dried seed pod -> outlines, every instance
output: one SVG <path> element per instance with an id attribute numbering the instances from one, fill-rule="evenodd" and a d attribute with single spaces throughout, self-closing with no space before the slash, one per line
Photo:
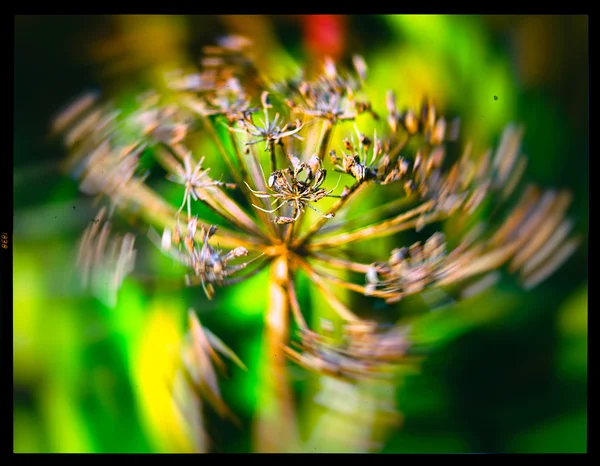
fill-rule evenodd
<path id="1" fill-rule="evenodd" d="M 270 198 L 280 203 L 276 208 L 269 210 L 253 205 L 258 209 L 267 213 L 275 213 L 287 204 L 294 208 L 294 217 L 282 216 L 276 216 L 272 222 L 279 224 L 287 224 L 296 222 L 301 214 L 307 207 L 313 210 L 325 218 L 331 218 L 334 214 L 323 214 L 309 203 L 315 203 L 324 198 L 330 196 L 335 189 L 327 190 L 320 187 L 325 182 L 327 171 L 321 168 L 321 162 L 318 157 L 312 156 L 308 163 L 301 162 L 294 167 L 290 167 L 283 170 L 276 170 L 271 173 L 267 182 L 267 187 L 271 192 L 253 190 L 249 185 L 248 187 L 255 196 L 263 199 Z M 299 174 L 306 168 L 306 175 L 304 180 L 299 179 Z"/>
<path id="2" fill-rule="evenodd" d="M 421 121 L 423 125 L 425 130 L 429 130 L 433 128 L 435 124 L 436 118 L 436 112 L 435 107 L 432 102 L 428 99 L 424 99 L 422 104 L 421 111 Z"/>
<path id="3" fill-rule="evenodd" d="M 289 224 L 294 223 L 296 219 L 289 217 L 276 216 L 274 219 L 274 223 L 282 225 L 285 224 Z"/>
<path id="4" fill-rule="evenodd" d="M 358 55 L 353 55 L 352 60 L 355 69 L 361 80 L 366 80 L 367 66 L 365 61 L 362 56 Z"/>
<path id="5" fill-rule="evenodd" d="M 403 361 L 409 346 L 406 336 L 406 329 L 396 328 L 386 331 L 380 331 L 374 322 L 359 321 L 351 325 L 345 325 L 342 344 L 335 344 L 322 336 L 309 330 L 301 330 L 298 345 L 300 353 L 287 346 L 286 351 L 293 360 L 305 368 L 336 377 L 358 380 L 388 378 L 393 377 L 396 362 Z"/>
<path id="6" fill-rule="evenodd" d="M 328 79 L 333 80 L 335 80 L 337 76 L 337 70 L 335 64 L 335 63 L 330 57 L 326 57 L 324 63 L 324 69 L 325 75 Z"/>
<path id="7" fill-rule="evenodd" d="M 417 117 L 412 110 L 407 110 L 403 115 L 401 120 L 404 126 L 408 133 L 412 135 L 417 133 L 419 129 Z"/>
<path id="8" fill-rule="evenodd" d="M 444 141 L 445 136 L 446 132 L 446 122 L 443 117 L 438 119 L 433 128 L 431 135 L 431 143 L 435 145 L 440 144 Z"/>
<path id="9" fill-rule="evenodd" d="M 111 308 L 116 305 L 117 294 L 124 280 L 133 270 L 136 256 L 135 237 L 131 232 L 124 235 L 111 235 L 111 222 L 103 219 L 107 209 L 103 207 L 86 229 L 80 239 L 76 264 L 81 274 L 83 287 L 90 287 L 95 296 Z"/>

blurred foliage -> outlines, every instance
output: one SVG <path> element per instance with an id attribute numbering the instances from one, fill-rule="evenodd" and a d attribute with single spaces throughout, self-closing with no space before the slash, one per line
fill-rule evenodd
<path id="1" fill-rule="evenodd" d="M 453 306 L 446 305 L 430 310 L 426 300 L 416 303 L 427 311 L 413 328 L 413 336 L 426 357 L 418 372 L 408 372 L 394 398 L 404 415 L 400 426 L 382 448 L 384 452 L 579 452 L 586 451 L 587 417 L 588 70 L 587 17 L 403 16 L 398 15 L 328 18 L 284 16 L 214 17 L 135 16 L 61 17 L 18 16 L 15 20 L 15 65 L 14 188 L 15 192 L 13 349 L 14 379 L 14 449 L 18 452 L 122 452 L 190 451 L 194 448 L 169 386 L 189 307 L 194 306 L 205 324 L 241 357 L 249 371 L 232 370 L 222 385 L 224 398 L 241 421 L 239 427 L 222 422 L 213 433 L 217 451 L 249 451 L 251 418 L 262 393 L 259 382 L 266 271 L 208 302 L 201 293 L 180 287 L 180 267 L 156 251 L 138 259 L 162 281 L 150 276 L 131 277 L 123 284 L 116 309 L 110 309 L 81 290 L 71 270 L 75 241 L 95 212 L 91 200 L 80 198 L 75 182 L 59 173 L 60 146 L 47 135 L 51 115 L 82 90 L 102 87 L 110 96 L 125 95 L 147 85 L 159 86 L 164 70 L 194 64 L 202 46 L 228 31 L 250 35 L 255 41 L 255 55 L 269 73 L 290 73 L 303 60 L 317 61 L 325 52 L 347 61 L 353 53 L 362 53 L 369 65 L 368 90 L 375 105 L 384 106 L 385 84 L 393 81 L 400 105 L 418 105 L 423 94 L 431 96 L 443 113 L 461 115 L 464 131 L 481 150 L 496 142 L 504 124 L 514 119 L 526 124 L 525 149 L 530 161 L 525 176 L 545 186 L 568 188 L 575 194 L 571 212 L 584 239 L 574 258 L 530 294 L 523 294 L 509 278 L 502 279 L 497 288 Z M 324 421 L 315 400 L 319 390 L 333 390 L 329 382 L 290 366 L 307 437 L 319 421 L 324 429 L 342 426 L 334 413 Z M 298 298 L 310 310 L 316 328 L 322 316 L 334 320 L 307 280 L 300 278 Z M 318 445 L 307 439 L 308 451 L 352 451 L 353 445 Z M 165 183 L 161 189 L 176 204 L 177 193 Z M 356 308 L 374 308 L 371 300 L 355 301 Z M 392 239 L 376 245 L 389 251 Z M 213 150 L 210 144 L 197 148 L 204 153 Z"/>

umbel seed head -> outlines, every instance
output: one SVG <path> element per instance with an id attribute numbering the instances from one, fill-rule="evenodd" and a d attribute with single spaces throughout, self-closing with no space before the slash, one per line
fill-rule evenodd
<path id="1" fill-rule="evenodd" d="M 403 325 L 387 322 L 394 329 L 385 332 L 366 318 L 358 316 L 349 300 L 338 295 L 343 289 L 393 305 L 408 296 L 439 288 L 460 296 L 463 290 L 482 290 L 505 264 L 529 288 L 555 271 L 575 249 L 579 240 L 570 236 L 572 224 L 565 217 L 571 197 L 566 193 L 526 186 L 519 197 L 526 162 L 520 151 L 523 129 L 508 123 L 497 149 L 477 153 L 458 135 L 458 119 L 445 118 L 430 98 L 424 98 L 420 108 L 399 108 L 395 94 L 406 90 L 390 89 L 382 102 L 372 102 L 366 93 L 367 65 L 362 57 L 354 56 L 349 70 L 328 58 L 315 78 L 294 77 L 281 81 L 272 80 L 247 57 L 252 48 L 246 39 L 231 38 L 208 50 L 201 69 L 194 73 L 174 72 L 169 79 L 169 90 L 142 93 L 137 100 L 139 108 L 125 113 L 117 104 L 106 104 L 87 94 L 57 117 L 55 129 L 62 132 L 70 154 L 66 166 L 79 181 L 82 192 L 108 200 L 111 215 L 117 211 L 144 224 L 150 240 L 163 252 L 186 268 L 185 284 L 202 287 L 209 300 L 216 296 L 217 288 L 233 286 L 276 264 L 286 273 L 277 273 L 277 287 L 282 305 L 300 330 L 300 344 L 294 349 L 284 341 L 289 356 L 302 366 L 356 379 L 387 374 L 410 352 L 411 343 Z M 133 233 L 109 243 L 108 230 L 92 224 L 81 242 L 80 266 L 94 265 L 111 275 L 116 287 L 132 269 Z M 308 328 L 295 290 L 299 275 L 309 278 L 309 285 L 351 330 L 344 332 L 343 343 L 329 341 Z M 182 201 L 173 206 L 149 181 L 147 164 L 141 169 L 141 154 L 148 154 L 153 164 L 149 167 L 179 188 Z M 391 237 L 389 252 L 382 254 L 368 244 Z M 215 153 L 198 151 L 200 140 L 214 145 Z M 441 234 L 447 221 L 456 226 L 450 236 Z M 481 218 L 486 209 L 495 213 L 493 218 Z M 421 240 L 408 239 L 408 233 L 422 235 Z M 383 119 L 373 109 L 383 109 Z"/>

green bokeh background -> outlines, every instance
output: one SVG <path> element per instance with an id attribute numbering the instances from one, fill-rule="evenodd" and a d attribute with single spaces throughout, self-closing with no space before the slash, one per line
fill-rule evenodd
<path id="1" fill-rule="evenodd" d="M 80 289 L 74 269 L 75 242 L 96 211 L 91 200 L 79 195 L 76 182 L 59 172 L 62 148 L 49 134 L 49 122 L 58 109 L 82 91 L 100 88 L 109 95 L 128 96 L 147 85 L 155 85 L 158 72 L 194 62 L 202 47 L 228 31 L 254 37 L 265 69 L 275 74 L 288 72 L 296 63 L 316 59 L 308 38 L 310 17 L 278 16 L 239 17 L 173 16 L 20 16 L 15 18 L 14 209 L 14 359 L 14 450 L 18 452 L 151 452 L 188 450 L 164 380 L 169 356 L 186 328 L 186 310 L 193 305 L 204 324 L 235 350 L 249 368 L 247 372 L 233 370 L 221 383 L 225 399 L 242 420 L 242 428 L 221 425 L 216 438 L 219 451 L 250 451 L 250 422 L 260 396 L 261 338 L 265 305 L 265 272 L 231 290 L 220 290 L 215 301 L 208 302 L 198 290 L 174 286 L 182 271 L 158 252 L 142 256 L 135 270 L 161 271 L 163 282 L 126 280 L 114 310 Z M 453 307 L 426 314 L 417 324 L 421 335 L 432 345 L 421 371 L 407 375 L 397 395 L 404 417 L 404 427 L 392 433 L 383 452 L 585 452 L 587 447 L 587 322 L 588 166 L 588 22 L 586 16 L 452 16 L 354 16 L 338 18 L 343 60 L 359 52 L 369 64 L 368 91 L 377 108 L 382 108 L 386 88 L 395 88 L 400 105 L 417 105 L 426 92 L 447 115 L 461 115 L 465 131 L 478 145 L 496 143 L 505 123 L 517 120 L 525 125 L 524 151 L 528 157 L 526 177 L 544 187 L 568 188 L 575 195 L 570 213 L 583 240 L 577 252 L 554 274 L 528 294 L 519 289 L 513 277 L 504 277 L 496 289 Z M 320 307 L 304 282 L 299 283 L 299 296 L 306 306 Z"/>

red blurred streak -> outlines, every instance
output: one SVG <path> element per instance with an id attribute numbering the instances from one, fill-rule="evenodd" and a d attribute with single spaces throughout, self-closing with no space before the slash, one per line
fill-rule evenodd
<path id="1" fill-rule="evenodd" d="M 303 15 L 301 19 L 304 31 L 304 35 L 305 43 L 311 54 L 318 58 L 322 58 L 328 56 L 335 60 L 339 60 L 344 52 L 345 45 L 346 17 L 343 15 Z"/>

